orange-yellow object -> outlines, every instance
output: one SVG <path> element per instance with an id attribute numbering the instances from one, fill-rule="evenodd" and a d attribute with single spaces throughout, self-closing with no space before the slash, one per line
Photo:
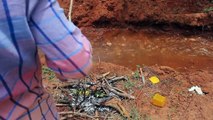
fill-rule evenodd
<path id="1" fill-rule="evenodd" d="M 151 103 L 154 105 L 159 107 L 163 107 L 165 105 L 166 101 L 166 97 L 163 96 L 157 93 L 153 96 Z"/>
<path id="2" fill-rule="evenodd" d="M 154 84 L 156 84 L 160 82 L 159 78 L 158 78 L 155 76 L 152 77 L 148 79 Z"/>

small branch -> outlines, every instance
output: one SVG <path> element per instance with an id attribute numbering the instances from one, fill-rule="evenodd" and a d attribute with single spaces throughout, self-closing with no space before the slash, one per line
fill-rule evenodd
<path id="1" fill-rule="evenodd" d="M 72 12 L 73 4 L 73 0 L 70 0 L 69 13 L 68 12 L 69 16 L 69 21 L 71 21 Z"/>
<path id="2" fill-rule="evenodd" d="M 107 119 L 110 113 L 106 114 L 106 116 L 104 118 L 104 120 L 108 120 Z"/>
<path id="3" fill-rule="evenodd" d="M 65 117 L 68 118 L 76 116 L 85 117 L 92 119 L 94 119 L 94 117 L 83 113 L 73 112 L 74 111 L 70 111 L 66 112 L 59 112 L 59 115 L 69 115 L 67 116 Z M 73 115 L 70 116 L 71 113 Z"/>
<path id="4" fill-rule="evenodd" d="M 131 99 L 135 99 L 135 97 L 131 95 L 126 93 L 126 92 L 114 87 L 113 88 L 105 78 L 104 80 L 106 83 L 106 87 L 109 91 L 113 92 L 113 93 L 123 97 Z"/>
<path id="5" fill-rule="evenodd" d="M 56 107 L 64 107 L 70 105 L 68 104 L 56 104 Z"/>
<path id="6" fill-rule="evenodd" d="M 109 80 L 116 78 L 116 75 L 112 76 L 107 78 Z"/>
<path id="7" fill-rule="evenodd" d="M 60 113 L 58 114 L 66 117 L 62 117 L 61 120 L 63 119 L 64 120 L 68 118 L 71 118 L 75 116 L 86 117 L 91 119 L 100 118 L 104 118 L 106 117 L 98 116 L 93 116 L 83 113 L 76 112 L 70 111 L 66 111 L 68 112 L 58 112 Z M 68 116 L 65 116 L 66 114 Z"/>
<path id="8" fill-rule="evenodd" d="M 144 74 L 142 70 L 142 68 L 138 69 L 140 70 L 140 76 L 144 85 L 145 85 L 145 78 Z"/>
<path id="9" fill-rule="evenodd" d="M 56 102 L 62 104 L 69 104 L 70 102 L 66 100 L 60 99 Z"/>
<path id="10" fill-rule="evenodd" d="M 97 79 L 101 79 L 104 78 L 110 74 L 110 72 L 106 72 L 108 73 L 105 73 L 97 77 Z"/>
<path id="11" fill-rule="evenodd" d="M 131 99 L 135 99 L 135 97 L 131 95 L 126 93 L 127 92 L 122 91 L 122 93 L 120 89 L 118 93 L 117 88 L 116 90 L 112 87 L 108 87 L 109 90 L 114 93 L 120 96 Z"/>
<path id="12" fill-rule="evenodd" d="M 123 76 L 119 77 L 116 77 L 107 81 L 110 83 L 113 83 L 118 81 L 123 80 L 127 81 L 128 80 L 127 77 Z"/>

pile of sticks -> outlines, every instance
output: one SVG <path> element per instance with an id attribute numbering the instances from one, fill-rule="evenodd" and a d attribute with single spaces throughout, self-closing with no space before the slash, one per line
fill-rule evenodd
<path id="1" fill-rule="evenodd" d="M 57 86 L 57 89 L 64 91 L 66 91 L 66 89 L 73 88 L 82 88 L 82 86 L 84 90 L 89 90 L 87 89 L 94 91 L 99 90 L 103 90 L 106 94 L 106 99 L 101 99 L 103 100 L 98 102 L 95 104 L 102 106 L 103 106 L 105 102 L 110 101 L 110 100 L 115 98 L 118 99 L 134 99 L 136 98 L 132 95 L 114 86 L 115 83 L 121 81 L 127 81 L 128 79 L 128 77 L 124 76 L 120 76 L 118 77 L 114 75 L 115 76 L 108 77 L 110 73 L 111 72 L 108 72 L 96 77 L 95 80 L 90 77 L 85 78 L 84 80 L 80 80 L 79 82 L 70 83 L 65 85 Z M 95 119 L 102 118 L 100 119 L 107 118 L 107 119 L 110 118 L 105 116 L 101 116 L 95 115 L 96 116 L 89 115 L 83 112 L 82 111 L 79 103 L 72 111 L 64 111 L 59 113 L 59 114 L 61 117 L 61 119 L 65 119 L 72 118 L 77 116 L 79 117 L 83 117 L 89 119 Z M 70 102 L 76 102 L 74 101 L 67 101 L 62 104 L 59 102 L 57 105 L 57 107 L 68 107 L 70 104 Z M 84 99 L 81 103 L 87 98 L 85 92 L 84 93 Z M 118 105 L 118 109 L 114 108 L 112 109 L 116 109 L 119 113 L 120 112 L 119 107 Z M 91 81 L 95 81 L 96 82 L 91 82 Z M 78 95 L 77 97 L 79 97 Z M 110 105 L 109 107 L 111 107 Z M 122 116 L 122 113 L 121 114 Z"/>

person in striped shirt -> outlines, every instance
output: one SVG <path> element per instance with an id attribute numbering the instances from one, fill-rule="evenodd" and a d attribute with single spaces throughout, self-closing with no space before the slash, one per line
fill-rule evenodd
<path id="1" fill-rule="evenodd" d="M 42 85 L 41 74 L 41 66 L 38 55 L 38 48 L 40 48 L 45 54 L 48 67 L 49 67 L 53 70 L 64 80 L 71 78 L 79 78 L 87 75 L 91 67 L 92 62 L 91 47 L 90 43 L 87 39 L 81 32 L 79 28 L 77 27 L 65 17 L 63 9 L 61 8 L 56 0 L 1 0 L 0 3 L 0 120 L 12 120 L 16 119 L 37 120 L 43 119 L 46 120 L 55 120 L 59 119 L 59 116 L 52 98 L 44 89 Z"/>

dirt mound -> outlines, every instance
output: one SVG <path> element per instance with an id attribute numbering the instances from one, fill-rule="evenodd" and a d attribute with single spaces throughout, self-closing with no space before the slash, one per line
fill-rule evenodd
<path id="1" fill-rule="evenodd" d="M 132 0 L 74 0 L 74 4 L 72 17 L 74 22 L 79 26 L 90 26 L 95 25 L 95 26 L 118 25 L 122 25 L 124 26 L 128 24 L 141 25 L 145 22 L 152 23 L 176 23 L 185 25 L 196 26 L 212 26 L 213 22 L 213 5 L 212 0 L 136 0 L 138 1 Z M 69 4 L 69 0 L 58 0 L 64 9 L 65 8 L 66 13 L 68 12 Z"/>

